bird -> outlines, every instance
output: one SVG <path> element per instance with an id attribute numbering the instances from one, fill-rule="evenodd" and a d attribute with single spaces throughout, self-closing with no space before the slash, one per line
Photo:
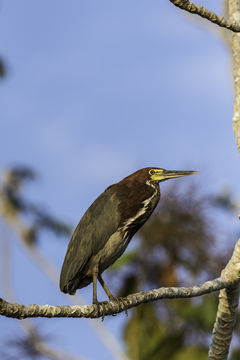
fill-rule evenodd
<path id="1" fill-rule="evenodd" d="M 160 199 L 160 190 L 159 183 L 169 179 L 181 177 L 196 173 L 198 171 L 182 171 L 168 170 L 157 167 L 145 167 L 129 175 L 118 182 L 109 186 L 91 205 L 82 217 L 73 233 L 68 246 L 62 267 L 60 277 L 60 290 L 66 294 L 74 295 L 77 289 L 85 287 L 93 282 L 93 303 L 98 305 L 97 292 L 97 280 L 99 281 L 110 301 L 118 300 L 112 294 L 108 288 L 102 277 L 102 273 L 120 257 L 126 249 L 130 241 L 134 235 L 143 225 L 148 219 L 156 207 Z"/>

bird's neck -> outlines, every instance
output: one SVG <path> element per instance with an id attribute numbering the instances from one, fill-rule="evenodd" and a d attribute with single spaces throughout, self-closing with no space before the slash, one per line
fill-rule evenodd
<path id="1" fill-rule="evenodd" d="M 152 182 L 148 181 L 147 180 L 146 185 L 152 188 L 152 194 L 143 201 L 143 207 L 145 208 L 149 208 L 150 212 L 152 213 L 153 209 L 154 210 L 158 203 L 160 199 L 160 188 L 158 182 Z"/>
<path id="2" fill-rule="evenodd" d="M 133 227 L 136 230 L 146 221 L 151 214 L 155 208 L 160 198 L 160 191 L 158 183 L 149 182 L 143 183 L 138 184 L 135 182 L 132 187 L 128 182 L 128 192 L 126 188 L 125 196 L 126 195 L 125 201 L 122 202 L 120 206 L 121 222 L 121 227 L 125 230 Z"/>

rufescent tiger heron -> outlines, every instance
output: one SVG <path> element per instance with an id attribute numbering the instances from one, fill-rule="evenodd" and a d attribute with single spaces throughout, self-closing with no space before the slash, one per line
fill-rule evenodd
<path id="1" fill-rule="evenodd" d="M 133 236 L 138 230 L 147 220 L 154 210 L 160 199 L 160 192 L 159 183 L 168 179 L 180 177 L 196 173 L 196 171 L 171 171 L 160 168 L 148 167 L 139 170 L 128 176 L 119 182 L 110 186 L 95 200 L 82 217 L 75 230 L 69 243 L 60 276 L 60 288 L 64 293 L 75 294 L 76 290 L 84 287 L 93 282 L 93 303 L 98 305 L 97 294 L 97 278 L 110 300 L 116 300 L 111 293 L 102 278 L 102 273 L 122 255 Z"/>

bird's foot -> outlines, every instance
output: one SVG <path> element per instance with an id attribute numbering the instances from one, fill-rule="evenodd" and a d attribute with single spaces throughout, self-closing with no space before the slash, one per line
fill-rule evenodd
<path id="1" fill-rule="evenodd" d="M 105 305 L 109 304 L 108 303 L 107 301 L 101 302 L 96 301 L 92 303 L 94 304 L 92 305 L 96 305 L 96 313 L 97 317 L 100 317 L 101 315 L 102 321 L 104 321 L 105 313 Z M 102 308 L 102 312 L 101 310 Z"/>
<path id="2" fill-rule="evenodd" d="M 105 301 L 101 302 L 101 304 L 103 309 L 102 318 L 102 323 L 104 321 L 105 313 L 105 305 L 109 304 L 108 303 L 107 301 Z"/>
<path id="3" fill-rule="evenodd" d="M 107 301 L 101 302 L 99 302 L 95 300 L 92 304 L 96 305 L 96 316 L 99 317 L 101 316 L 102 320 L 103 321 L 104 321 L 105 313 L 105 309 L 106 309 L 105 305 L 109 304 L 108 303 Z M 116 298 L 112 296 L 109 300 L 110 302 L 114 302 L 118 304 L 119 309 L 123 309 L 125 312 L 126 316 L 128 316 L 128 312 L 127 309 L 128 303 L 125 298 Z M 118 314 L 112 314 L 112 316 L 116 316 Z"/>
<path id="4" fill-rule="evenodd" d="M 100 306 L 98 301 L 97 300 L 93 300 L 93 305 L 97 306 L 96 307 L 96 316 L 99 317 L 100 315 Z"/>
<path id="5" fill-rule="evenodd" d="M 110 301 L 117 302 L 120 308 L 123 308 L 125 312 L 126 316 L 128 316 L 128 312 L 126 308 L 128 304 L 126 300 L 125 299 L 120 297 L 118 298 L 116 298 L 112 296 L 110 300 L 109 298 Z M 114 315 L 116 315 L 115 313 Z"/>
<path id="6" fill-rule="evenodd" d="M 117 302 L 117 298 L 116 298 L 112 295 L 110 296 L 109 297 L 109 302 Z M 118 314 L 112 314 L 112 316 L 116 316 Z"/>

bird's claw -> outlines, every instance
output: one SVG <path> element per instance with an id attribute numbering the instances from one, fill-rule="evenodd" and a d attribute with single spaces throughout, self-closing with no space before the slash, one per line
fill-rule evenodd
<path id="1" fill-rule="evenodd" d="M 121 298 L 114 298 L 109 301 L 112 301 L 117 302 L 118 306 L 122 308 L 123 306 L 123 310 L 125 311 L 126 316 L 128 316 L 128 312 L 126 308 L 127 304 L 128 305 L 125 299 L 120 297 Z M 114 316 L 116 315 L 115 313 Z"/>
<path id="2" fill-rule="evenodd" d="M 92 304 L 96 305 L 96 316 L 102 318 L 102 321 L 104 321 L 105 313 L 105 305 L 109 304 L 108 303 L 107 301 L 101 302 L 100 302 L 97 301 Z M 123 298 L 118 298 L 112 297 L 112 298 L 108 300 L 111 302 L 116 302 L 119 307 L 119 309 L 123 309 L 126 315 L 127 316 L 128 316 L 128 312 L 127 308 L 126 308 L 128 304 L 126 300 Z M 118 314 L 112 314 L 112 316 L 116 316 Z M 102 311 L 100 310 L 102 309 Z M 102 308 L 101 307 L 102 305 Z"/>
<path id="3" fill-rule="evenodd" d="M 99 317 L 100 315 L 100 306 L 98 301 L 94 301 L 93 304 L 94 306 L 95 304 L 96 312 L 96 317 Z"/>
<path id="4" fill-rule="evenodd" d="M 102 321 L 104 321 L 105 313 L 105 305 L 109 304 L 108 303 L 107 301 L 101 302 L 97 302 L 99 301 L 95 302 L 94 301 L 93 305 L 96 305 L 96 317 L 101 317 Z M 101 310 L 101 305 L 102 307 L 102 312 Z M 102 316 L 101 314 L 102 313 Z"/>
<path id="5" fill-rule="evenodd" d="M 124 307 L 124 311 L 126 316 L 128 317 L 128 311 L 126 307 L 128 304 L 126 301 L 127 300 L 123 300 L 125 299 L 123 298 L 118 299 L 121 301 Z"/>

